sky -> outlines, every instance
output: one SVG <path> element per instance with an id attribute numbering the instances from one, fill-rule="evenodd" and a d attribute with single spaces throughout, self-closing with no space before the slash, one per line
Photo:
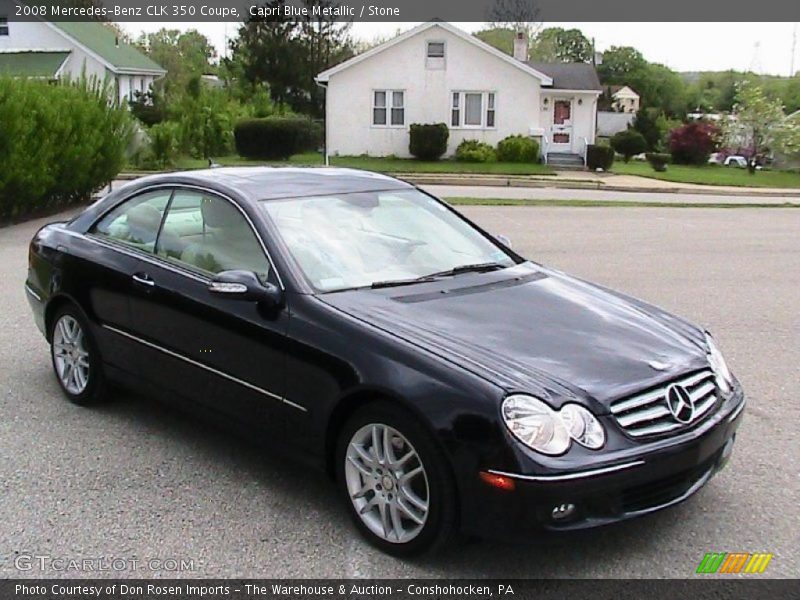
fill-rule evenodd
<path id="1" fill-rule="evenodd" d="M 751 70 L 759 74 L 789 75 L 792 67 L 793 37 L 798 38 L 794 54 L 794 71 L 800 70 L 800 26 L 795 23 L 545 23 L 542 27 L 555 26 L 580 29 L 588 37 L 595 38 L 597 49 L 602 51 L 612 46 L 632 46 L 640 50 L 648 61 L 661 63 L 677 71 Z M 194 28 L 206 35 L 222 54 L 228 38 L 236 36 L 238 23 L 128 23 L 121 24 L 136 37 L 142 31 L 154 31 L 164 27 L 186 30 Z M 396 31 L 414 27 L 416 23 L 361 23 L 353 24 L 352 32 L 355 37 L 367 40 L 394 35 Z M 482 23 L 453 23 L 466 31 L 475 31 L 484 27 Z"/>

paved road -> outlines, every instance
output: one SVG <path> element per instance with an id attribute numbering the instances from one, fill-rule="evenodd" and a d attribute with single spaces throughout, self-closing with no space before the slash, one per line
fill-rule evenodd
<path id="1" fill-rule="evenodd" d="M 719 194 L 695 193 L 614 191 L 590 189 L 569 189 L 550 187 L 510 187 L 476 186 L 424 185 L 420 187 L 441 198 L 456 197 L 549 200 L 575 200 L 624 201 L 670 203 L 690 203 L 694 202 L 706 204 L 711 203 L 738 204 L 800 204 L 800 191 L 791 195 L 781 196 L 752 195 L 746 196 Z"/>
<path id="2" fill-rule="evenodd" d="M 519 253 L 650 300 L 708 326 L 716 335 L 751 399 L 731 464 L 692 500 L 667 512 L 548 545 L 473 542 L 431 559 L 403 562 L 377 554 L 356 538 L 326 479 L 276 458 L 140 397 L 121 396 L 104 408 L 85 410 L 63 402 L 50 370 L 46 346 L 32 322 L 22 290 L 28 241 L 39 221 L 0 230 L 0 489 L 0 576 L 18 576 L 13 559 L 19 552 L 71 557 L 193 558 L 198 576 L 537 577 L 688 577 L 706 551 L 775 552 L 765 576 L 797 576 L 800 571 L 800 455 L 798 451 L 800 335 L 800 210 L 617 209 L 470 207 L 463 210 L 490 230 L 511 236 Z"/>

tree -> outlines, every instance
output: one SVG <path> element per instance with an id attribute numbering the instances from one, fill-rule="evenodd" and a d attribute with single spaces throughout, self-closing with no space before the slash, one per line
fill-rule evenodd
<path id="1" fill-rule="evenodd" d="M 598 67 L 598 74 L 603 85 L 628 85 L 640 94 L 642 107 L 652 107 L 657 108 L 669 115 L 683 117 L 689 104 L 685 82 L 679 75 L 665 66 L 648 62 L 639 51 L 631 47 L 613 47 L 603 53 L 603 62 Z"/>
<path id="2" fill-rule="evenodd" d="M 645 108 L 638 111 L 632 125 L 633 129 L 639 132 L 645 139 L 647 146 L 647 151 L 656 151 L 661 143 L 664 132 L 660 127 L 658 110 L 653 108 Z"/>
<path id="3" fill-rule="evenodd" d="M 726 145 L 744 147 L 749 155 L 748 167 L 752 174 L 760 158 L 772 152 L 778 152 L 789 154 L 800 152 L 800 126 L 795 119 L 787 119 L 782 102 L 778 99 L 772 99 L 767 96 L 762 88 L 747 81 L 737 85 L 733 114 L 733 118 L 726 120 L 723 126 L 722 137 Z"/>
<path id="4" fill-rule="evenodd" d="M 626 85 L 629 78 L 632 74 L 639 73 L 646 69 L 648 63 L 640 52 L 634 48 L 630 47 L 619 47 L 613 46 L 603 53 L 602 63 L 598 67 L 598 74 L 604 84 L 611 84 Z"/>
<path id="5" fill-rule="evenodd" d="M 585 37 L 579 29 L 548 28 L 541 31 L 536 38 L 531 49 L 531 55 L 532 59 L 544 62 L 590 62 L 592 58 L 592 45 L 589 39 Z"/>
<path id="6" fill-rule="evenodd" d="M 293 17 L 284 16 L 283 9 L 287 0 L 270 0 L 263 6 L 275 10 L 280 10 L 279 15 L 266 17 L 252 16 L 240 28 L 238 38 L 231 43 L 232 56 L 226 70 L 239 73 L 254 86 L 268 84 L 272 100 L 281 105 L 288 104 L 294 110 L 320 116 L 323 111 L 321 89 L 314 83 L 314 77 L 320 72 L 352 56 L 352 43 L 349 37 L 351 23 L 338 21 L 336 16 L 312 15 L 314 7 L 331 8 L 337 6 L 330 0 L 303 0 L 303 4 L 308 10 L 309 16 Z"/>
<path id="7" fill-rule="evenodd" d="M 617 133 L 610 139 L 610 145 L 615 151 L 623 156 L 624 162 L 628 163 L 631 157 L 646 151 L 647 147 L 647 142 L 641 133 L 632 129 L 628 129 Z"/>
<path id="8" fill-rule="evenodd" d="M 508 27 L 492 27 L 492 28 L 481 30 L 474 34 L 477 38 L 499 50 L 509 55 L 513 55 L 513 45 L 515 37 L 515 31 Z"/>
<path id="9" fill-rule="evenodd" d="M 167 70 L 167 74 L 160 84 L 166 96 L 170 97 L 183 92 L 190 81 L 212 71 L 214 66 L 210 63 L 216 54 L 214 48 L 207 38 L 196 30 L 189 30 L 184 32 L 174 29 L 163 28 L 153 33 L 142 34 L 137 41 L 137 45 L 151 58 Z"/>

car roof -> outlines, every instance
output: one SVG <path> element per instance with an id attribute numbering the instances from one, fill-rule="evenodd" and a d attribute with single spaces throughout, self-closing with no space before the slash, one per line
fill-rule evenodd
<path id="1" fill-rule="evenodd" d="M 143 184 L 187 183 L 210 187 L 221 186 L 235 190 L 245 197 L 256 201 L 296 197 L 398 189 L 413 189 L 412 185 L 397 179 L 377 173 L 352 169 L 324 167 L 297 168 L 293 167 L 220 167 L 208 169 L 177 172 L 144 178 L 138 181 Z"/>

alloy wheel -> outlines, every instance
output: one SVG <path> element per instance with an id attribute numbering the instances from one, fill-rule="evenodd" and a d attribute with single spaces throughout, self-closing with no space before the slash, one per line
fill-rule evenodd
<path id="1" fill-rule="evenodd" d="M 393 543 L 406 543 L 417 537 L 424 527 L 429 513 L 430 491 L 427 474 L 417 451 L 403 434 L 388 425 L 377 423 L 372 423 L 363 426 L 354 433 L 347 447 L 345 459 L 345 475 L 347 490 L 357 515 L 370 531 L 383 540 Z"/>
<path id="2" fill-rule="evenodd" d="M 84 392 L 89 382 L 90 370 L 89 353 L 87 349 L 84 332 L 79 322 L 72 315 L 64 314 L 56 323 L 53 333 L 53 356 L 56 373 L 64 389 L 70 394 L 77 396 Z"/>

